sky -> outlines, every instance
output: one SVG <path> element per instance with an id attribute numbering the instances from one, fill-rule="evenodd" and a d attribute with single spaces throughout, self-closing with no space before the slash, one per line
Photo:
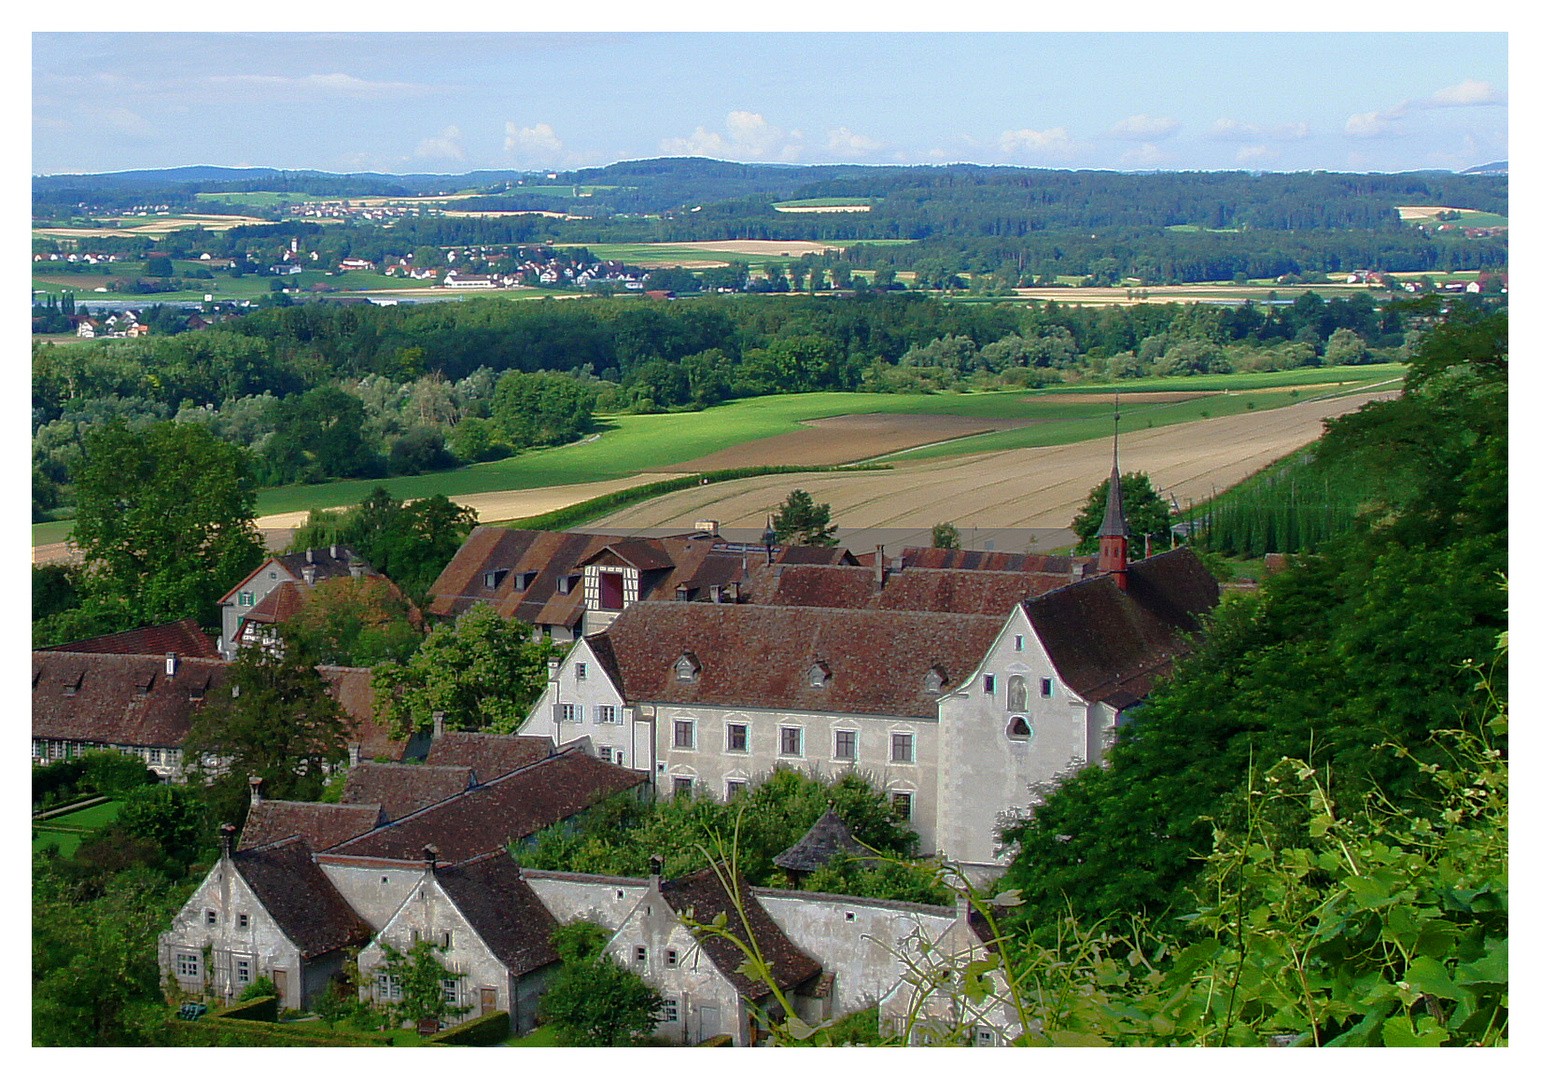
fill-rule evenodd
<path id="1" fill-rule="evenodd" d="M 750 27 L 680 32 L 689 19 L 658 17 L 656 32 L 596 15 L 592 30 L 464 33 L 376 32 L 34 31 L 31 40 L 33 175 L 212 165 L 359 172 L 459 174 L 475 170 L 564 170 L 660 156 L 700 156 L 740 162 L 903 164 L 972 163 L 1113 170 L 1393 171 L 1467 168 L 1508 158 L 1509 38 L 1505 32 L 1127 32 L 991 29 L 1021 24 L 1021 15 L 976 16 L 959 31 L 850 32 L 849 26 L 872 24 L 875 8 L 863 4 L 861 17 L 836 19 L 827 33 Z"/>

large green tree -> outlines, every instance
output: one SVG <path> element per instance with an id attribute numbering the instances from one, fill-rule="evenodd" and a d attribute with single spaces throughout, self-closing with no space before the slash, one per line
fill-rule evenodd
<path id="1" fill-rule="evenodd" d="M 835 547 L 838 527 L 830 525 L 831 509 L 829 503 L 815 503 L 809 493 L 801 489 L 794 489 L 776 509 L 771 520 L 771 527 L 777 543 L 784 544 Z"/>
<path id="2" fill-rule="evenodd" d="M 136 430 L 115 421 L 87 436 L 81 461 L 73 468 L 77 513 L 72 538 L 89 568 L 86 589 L 104 606 L 125 609 L 133 626 L 192 616 L 211 623 L 219 597 L 263 559 L 263 547 L 254 524 L 255 486 L 245 451 L 220 441 L 200 425 L 160 422 Z"/>
<path id="3" fill-rule="evenodd" d="M 635 973 L 605 956 L 601 951 L 607 934 L 597 925 L 580 921 L 561 928 L 552 938 L 563 963 L 542 998 L 540 1008 L 541 1020 L 555 1029 L 562 1046 L 635 1046 L 654 1029 L 664 999 Z"/>
<path id="4" fill-rule="evenodd" d="M 431 727 L 434 713 L 442 711 L 447 729 L 510 733 L 516 731 L 546 683 L 548 661 L 560 658 L 564 649 L 549 641 L 533 637 L 529 626 L 503 619 L 491 605 L 478 604 L 452 624 L 434 628 L 417 651 L 405 662 L 387 661 L 375 666 L 372 680 L 375 691 L 377 715 L 399 737 Z"/>
<path id="5" fill-rule="evenodd" d="M 230 667 L 227 681 L 196 714 L 182 748 L 192 782 L 204 785 L 205 800 L 218 820 L 239 823 L 247 807 L 248 778 L 255 776 L 262 778 L 266 797 L 316 802 L 321 797 L 328 772 L 346 762 L 353 722 L 332 694 L 311 657 L 290 641 L 280 651 L 251 647 L 242 650 Z"/>
<path id="6" fill-rule="evenodd" d="M 1121 499 L 1130 538 L 1130 555 L 1134 560 L 1144 556 L 1144 539 L 1148 534 L 1154 551 L 1165 550 L 1171 543 L 1171 511 L 1168 502 L 1156 489 L 1149 476 L 1142 472 L 1130 472 L 1120 476 Z M 1097 537 L 1106 509 L 1110 480 L 1104 480 L 1091 490 L 1080 511 L 1070 524 L 1079 539 L 1075 551 L 1080 554 L 1096 553 L 1098 545 Z"/>

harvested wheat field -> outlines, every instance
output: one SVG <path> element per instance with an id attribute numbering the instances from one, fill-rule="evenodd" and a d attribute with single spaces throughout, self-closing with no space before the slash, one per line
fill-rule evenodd
<path id="1" fill-rule="evenodd" d="M 1044 422 L 1029 420 L 989 420 L 943 415 L 856 414 L 803 421 L 801 430 L 746 443 L 672 467 L 669 471 L 688 472 L 779 465 L 820 465 L 852 463 L 899 451 L 1005 428 Z"/>
<path id="2" fill-rule="evenodd" d="M 1110 438 L 1062 446 L 1020 449 L 926 460 L 884 471 L 766 476 L 707 485 L 664 496 L 607 516 L 589 527 L 622 532 L 655 529 L 689 529 L 696 520 L 712 519 L 726 529 L 763 529 L 767 514 L 794 488 L 801 488 L 832 507 L 832 519 L 847 537 L 864 530 L 927 528 L 941 521 L 992 529 L 1058 530 L 1067 527 L 1091 488 L 1108 474 L 1111 464 Z M 1123 433 L 1120 440 L 1120 468 L 1148 473 L 1159 487 L 1184 503 L 1209 497 L 1320 436 L 1323 419 L 1353 411 L 1367 401 L 1396 394 L 1392 390 L 1296 404 L 1272 410 Z"/>

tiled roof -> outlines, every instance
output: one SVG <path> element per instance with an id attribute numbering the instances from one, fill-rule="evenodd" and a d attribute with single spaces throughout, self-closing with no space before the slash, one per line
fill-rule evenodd
<path id="1" fill-rule="evenodd" d="M 847 548 L 836 546 L 830 547 L 807 545 L 790 545 L 777 549 L 775 561 L 781 564 L 814 565 L 855 565 L 856 561 Z"/>
<path id="2" fill-rule="evenodd" d="M 476 526 L 431 587 L 430 614 L 441 617 L 458 616 L 479 602 L 491 602 L 503 617 L 534 623 L 534 618 L 554 596 L 568 598 L 558 588 L 560 577 L 571 576 L 582 559 L 610 543 L 624 541 L 626 537 Z M 520 590 L 521 575 L 532 572 L 536 575 L 529 587 Z M 489 585 L 485 576 L 504 571 L 498 583 Z"/>
<path id="3" fill-rule="evenodd" d="M 499 851 L 434 871 L 437 881 L 495 957 L 509 967 L 511 975 L 522 976 L 560 960 L 550 938 L 557 922 L 522 877 L 518 866 L 506 851 Z"/>
<path id="4" fill-rule="evenodd" d="M 242 616 L 245 621 L 270 624 L 286 621 L 296 615 L 303 608 L 309 588 L 301 582 L 283 581 L 265 595 L 258 603 Z"/>
<path id="5" fill-rule="evenodd" d="M 747 584 L 751 602 L 759 604 L 925 611 L 999 615 L 1004 616 L 1023 600 L 1068 584 L 1070 576 L 1040 572 L 942 568 L 913 568 L 886 571 L 880 588 L 874 567 L 834 565 L 775 565 L 752 572 Z"/>
<path id="6" fill-rule="evenodd" d="M 370 760 L 383 757 L 398 761 L 406 749 L 407 741 L 391 739 L 388 727 L 375 719 L 374 693 L 371 683 L 372 669 L 321 665 L 317 670 L 354 724 L 350 740 L 360 744 L 360 758 Z"/>
<path id="7" fill-rule="evenodd" d="M 240 836 L 239 849 L 246 849 L 264 846 L 299 835 L 312 850 L 319 851 L 369 831 L 383 821 L 380 805 L 334 804 L 263 799 L 250 808 Z"/>
<path id="8" fill-rule="evenodd" d="M 236 868 L 281 929 L 306 958 L 319 956 L 345 946 L 366 943 L 372 936 L 371 928 L 353 911 L 321 869 L 316 865 L 304 840 L 297 837 L 269 846 L 239 851 L 231 855 Z"/>
<path id="9" fill-rule="evenodd" d="M 821 964 L 796 947 L 759 903 L 745 882 L 737 882 L 741 906 L 733 902 L 715 868 L 709 867 L 684 877 L 661 883 L 659 892 L 677 915 L 689 917 L 694 923 L 709 925 L 720 915 L 727 916 L 723 930 L 744 942 L 751 938 L 769 967 L 774 984 L 785 991 L 817 977 L 822 972 Z M 696 932 L 703 951 L 740 994 L 754 1002 L 769 993 L 769 986 L 738 971 L 746 959 L 737 945 L 718 934 Z"/>
<path id="10" fill-rule="evenodd" d="M 597 658 L 627 700 L 936 718 L 936 694 L 926 692 L 926 676 L 936 667 L 944 673 L 943 692 L 976 670 L 1003 624 L 1000 617 L 923 612 L 780 607 L 756 604 L 691 604 L 640 602 L 628 607 L 605 632 L 588 639 Z M 688 651 L 701 667 L 692 680 L 677 679 L 675 662 Z M 809 674 L 817 661 L 830 670 L 823 686 L 810 685 Z"/>
<path id="11" fill-rule="evenodd" d="M 1127 591 L 1119 589 L 1111 575 L 1093 577 L 1028 601 L 1025 608 L 1035 631 L 1064 681 L 1082 697 L 1122 708 L 1145 697 L 1155 679 L 1169 671 L 1173 660 L 1191 650 L 1189 636 L 1200 630 L 1200 617 L 1218 604 L 1219 586 L 1190 548 L 1181 547 L 1129 565 Z"/>
<path id="12" fill-rule="evenodd" d="M 199 627 L 196 619 L 190 617 L 178 621 L 111 634 L 50 647 L 45 651 L 59 651 L 124 655 L 164 655 L 171 652 L 185 658 L 218 659 L 220 655 L 214 642 Z"/>
<path id="13" fill-rule="evenodd" d="M 374 573 L 367 563 L 350 548 L 345 545 L 335 545 L 275 556 L 276 560 L 295 577 L 303 580 L 304 567 L 309 566 L 314 568 L 316 582 L 330 578 L 350 575 L 352 564 L 360 564 L 366 573 Z"/>
<path id="14" fill-rule="evenodd" d="M 173 675 L 167 675 L 165 657 L 53 651 L 33 652 L 32 737 L 146 747 L 177 747 L 182 744 L 195 714 L 213 690 L 225 684 L 228 665 L 222 661 L 199 658 L 178 659 Z"/>
<path id="15" fill-rule="evenodd" d="M 444 863 L 459 862 L 500 849 L 571 817 L 603 799 L 646 783 L 647 775 L 589 757 L 576 750 L 569 750 L 477 787 L 335 847 L 326 854 L 411 861 L 420 861 L 425 845 L 435 844 Z"/>
<path id="16" fill-rule="evenodd" d="M 902 550 L 902 563 L 904 567 L 951 568 L 1010 571 L 1074 575 L 1077 567 L 1095 564 L 1096 556 L 1068 556 L 1030 553 L 1022 554 L 1004 552 L 922 547 L 907 547 Z"/>
<path id="17" fill-rule="evenodd" d="M 447 731 L 433 738 L 426 759 L 427 766 L 459 766 L 474 769 L 479 783 L 485 783 L 553 755 L 555 751 L 553 741 L 548 736 L 527 736 L 469 732 Z"/>
<path id="18" fill-rule="evenodd" d="M 791 847 L 773 858 L 773 863 L 785 869 L 803 873 L 815 871 L 839 855 L 849 855 L 861 858 L 872 857 L 872 851 L 856 840 L 843 820 L 834 810 L 830 809 Z"/>
<path id="19" fill-rule="evenodd" d="M 473 770 L 467 767 L 421 765 L 417 764 L 361 762 L 348 770 L 342 798 L 345 803 L 376 804 L 383 810 L 386 820 L 396 820 L 420 809 L 466 791 L 476 779 Z"/>

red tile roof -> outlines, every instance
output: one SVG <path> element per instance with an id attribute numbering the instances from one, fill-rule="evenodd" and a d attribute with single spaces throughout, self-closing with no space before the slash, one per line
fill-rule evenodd
<path id="1" fill-rule="evenodd" d="M 307 958 L 316 957 L 345 946 L 365 944 L 372 936 L 372 929 L 352 909 L 312 858 L 311 849 L 298 837 L 273 845 L 239 851 L 231 856 L 236 869 L 283 932 Z"/>
<path id="2" fill-rule="evenodd" d="M 417 764 L 361 762 L 349 769 L 342 797 L 345 803 L 374 804 L 380 806 L 387 820 L 396 820 L 425 807 L 470 789 L 475 778 L 473 770 L 467 767 L 421 765 Z"/>
<path id="3" fill-rule="evenodd" d="M 240 836 L 239 849 L 257 848 L 298 836 L 313 850 L 322 850 L 371 830 L 383 821 L 380 805 L 333 804 L 263 799 L 250 808 Z"/>
<path id="4" fill-rule="evenodd" d="M 691 604 L 640 602 L 627 608 L 605 632 L 588 639 L 598 659 L 627 700 L 936 718 L 936 694 L 926 692 L 926 675 L 937 667 L 946 674 L 945 691 L 976 670 L 1002 626 L 1001 617 L 924 612 L 782 607 L 754 604 Z M 687 652 L 701 665 L 696 678 L 678 680 L 674 664 Z M 823 686 L 810 686 L 809 673 L 816 661 L 827 666 L 830 673 Z"/>
<path id="5" fill-rule="evenodd" d="M 471 732 L 447 731 L 433 737 L 426 759 L 428 766 L 460 766 L 474 769 L 479 783 L 484 783 L 554 755 L 554 742 L 548 736 L 526 736 Z"/>
<path id="6" fill-rule="evenodd" d="M 521 841 L 546 827 L 567 820 L 603 799 L 647 783 L 647 775 L 591 758 L 576 750 L 569 750 L 419 811 L 331 849 L 326 855 L 385 859 L 418 862 L 427 844 L 436 845 L 442 862 L 455 863 L 505 848 L 509 843 Z"/>
<path id="7" fill-rule="evenodd" d="M 199 627 L 196 619 L 190 617 L 178 621 L 100 636 L 50 647 L 46 651 L 62 651 L 83 653 L 101 653 L 119 655 L 164 655 L 171 652 L 183 657 L 218 659 L 220 655 L 214 642 Z"/>
<path id="8" fill-rule="evenodd" d="M 117 745 L 169 748 L 181 746 L 197 710 L 203 707 L 209 693 L 225 683 L 228 665 L 223 661 L 203 659 L 178 659 L 173 675 L 166 675 L 166 658 L 52 651 L 33 652 L 32 737 Z"/>

